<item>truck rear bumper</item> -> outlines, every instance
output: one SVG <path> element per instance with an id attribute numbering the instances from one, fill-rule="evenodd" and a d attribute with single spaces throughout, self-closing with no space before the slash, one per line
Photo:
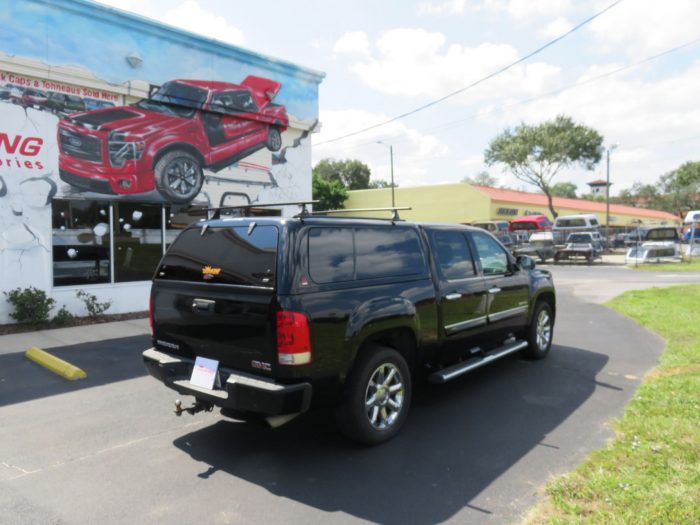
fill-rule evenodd
<path id="1" fill-rule="evenodd" d="M 218 407 L 236 411 L 255 413 L 269 416 L 299 413 L 307 411 L 310 405 L 312 393 L 312 385 L 306 382 L 289 385 L 280 384 L 266 378 L 257 377 L 223 368 L 218 368 L 222 385 L 211 390 L 191 384 L 189 380 L 195 360 L 174 355 L 151 348 L 143 352 L 144 363 L 149 374 L 180 394 L 194 396 L 199 399 L 208 401 Z"/>

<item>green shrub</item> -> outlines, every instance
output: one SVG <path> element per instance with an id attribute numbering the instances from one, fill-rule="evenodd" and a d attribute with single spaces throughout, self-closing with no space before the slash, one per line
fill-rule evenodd
<path id="1" fill-rule="evenodd" d="M 60 325 L 65 324 L 71 321 L 74 317 L 66 308 L 64 304 L 59 310 L 53 319 L 53 322 Z"/>
<path id="2" fill-rule="evenodd" d="M 76 293 L 76 297 L 82 300 L 90 318 L 95 318 L 100 316 L 110 308 L 112 301 L 110 300 L 103 302 L 99 302 L 96 296 L 83 290 L 78 290 Z"/>
<path id="3" fill-rule="evenodd" d="M 17 288 L 4 293 L 8 301 L 14 308 L 14 312 L 9 315 L 18 322 L 38 323 L 48 321 L 49 313 L 55 302 L 55 300 L 47 296 L 44 291 L 33 287 L 23 288 Z"/>

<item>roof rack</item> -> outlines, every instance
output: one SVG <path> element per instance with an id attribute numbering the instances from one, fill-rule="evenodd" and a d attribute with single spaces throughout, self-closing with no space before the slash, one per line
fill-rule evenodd
<path id="1" fill-rule="evenodd" d="M 221 212 L 225 210 L 236 210 L 241 211 L 240 216 L 244 217 L 248 216 L 247 211 L 256 208 L 262 208 L 297 205 L 301 207 L 301 212 L 296 216 L 301 217 L 309 216 L 311 212 L 308 212 L 307 205 L 318 203 L 320 201 L 314 200 L 308 201 L 284 202 L 260 204 L 251 204 L 236 206 L 232 206 L 209 208 L 193 211 L 192 214 L 197 215 L 201 214 L 206 216 L 208 220 L 213 220 L 220 219 Z"/>
<path id="2" fill-rule="evenodd" d="M 344 209 L 328 210 L 316 211 L 312 212 L 312 215 L 327 215 L 343 213 L 370 212 L 392 211 L 392 221 L 399 221 L 401 220 L 399 216 L 398 211 L 411 210 L 411 207 L 380 207 L 378 208 L 364 208 Z"/>

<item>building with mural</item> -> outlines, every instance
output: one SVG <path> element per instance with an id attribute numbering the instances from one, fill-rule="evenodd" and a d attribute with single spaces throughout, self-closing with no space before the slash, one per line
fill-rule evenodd
<path id="1" fill-rule="evenodd" d="M 401 217 L 410 220 L 455 223 L 467 223 L 486 220 L 511 220 L 519 216 L 532 215 L 547 215 L 552 220 L 545 194 L 471 185 L 466 183 L 448 184 L 394 189 L 396 206 L 408 206 L 413 209 L 401 213 Z M 629 229 L 641 224 L 680 226 L 680 218 L 668 212 L 622 205 L 611 204 L 609 210 L 610 228 L 617 230 Z M 606 203 L 589 200 L 553 197 L 553 205 L 559 215 L 595 214 L 600 224 L 606 225 Z M 345 203 L 345 208 L 363 208 L 386 207 L 391 205 L 391 189 L 350 190 L 348 199 Z"/>
<path id="2" fill-rule="evenodd" d="M 84 315 L 84 307 L 75 294 L 82 289 L 112 304 L 111 313 L 146 310 L 152 272 L 165 249 L 183 227 L 200 218 L 204 208 L 311 200 L 311 166 L 310 135 L 318 125 L 318 89 L 324 74 L 191 34 L 84 0 L 0 0 L 0 185 L 0 292 L 32 286 L 43 290 L 74 314 Z M 0 323 L 10 322 L 10 306 L 3 298 L 0 302 Z M 295 213 L 297 208 L 287 206 L 270 211 L 284 215 Z"/>

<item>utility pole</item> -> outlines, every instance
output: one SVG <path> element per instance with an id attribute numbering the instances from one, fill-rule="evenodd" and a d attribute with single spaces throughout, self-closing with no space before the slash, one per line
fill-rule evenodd
<path id="1" fill-rule="evenodd" d="M 395 199 L 394 178 L 394 174 L 393 151 L 393 146 L 389 144 L 386 144 L 381 141 L 376 141 L 377 144 L 388 146 L 390 151 L 390 168 L 391 178 L 390 182 L 391 186 L 391 204 L 392 208 L 395 208 Z"/>
<path id="2" fill-rule="evenodd" d="M 606 212 L 606 242 L 609 247 L 610 239 L 610 196 L 610 153 L 618 147 L 618 144 L 613 144 L 607 148 L 606 155 Z"/>

